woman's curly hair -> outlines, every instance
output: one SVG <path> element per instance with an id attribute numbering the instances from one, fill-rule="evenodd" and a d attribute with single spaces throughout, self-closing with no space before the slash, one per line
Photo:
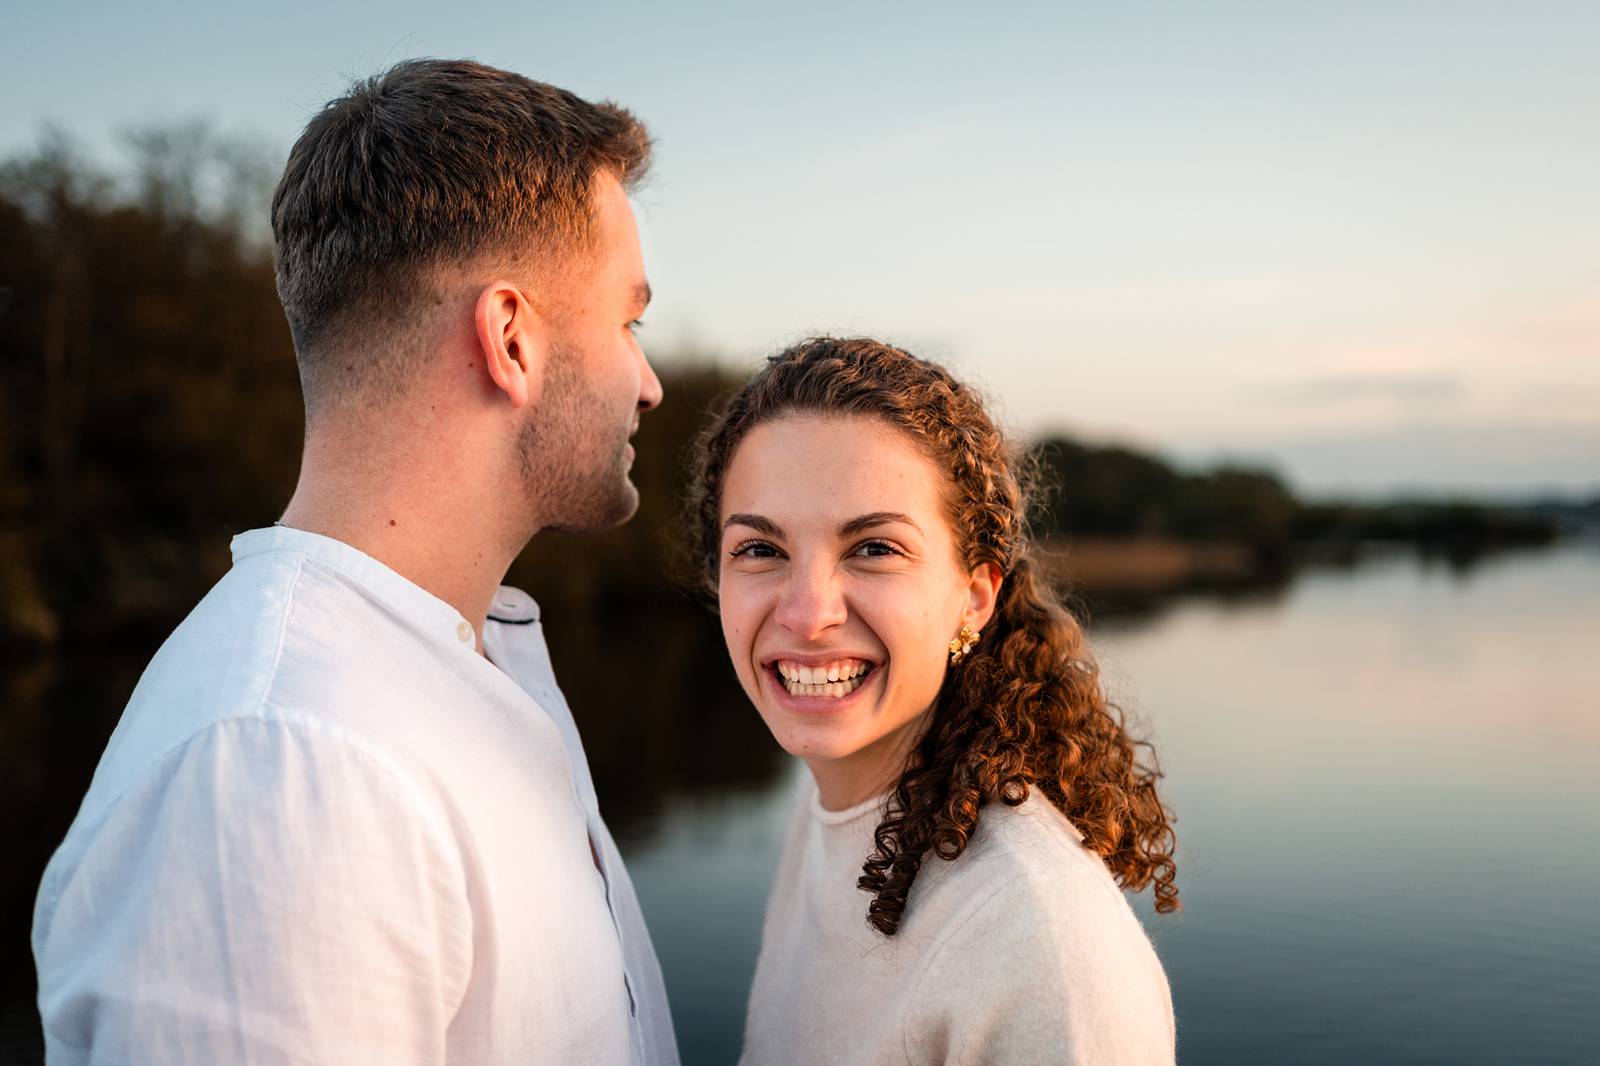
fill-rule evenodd
<path id="1" fill-rule="evenodd" d="M 975 392 L 932 363 L 871 339 L 816 337 L 773 356 L 696 441 L 690 505 L 698 540 L 698 569 L 703 588 L 715 602 L 720 559 L 722 487 L 734 450 L 752 428 L 787 414 L 861 415 L 880 419 L 907 434 L 951 479 L 947 511 L 967 566 L 993 562 L 1004 575 L 993 618 L 969 654 L 947 673 L 922 734 L 891 795 L 858 886 L 873 895 L 866 921 L 885 935 L 897 933 L 913 883 L 928 852 L 952 861 L 965 850 L 987 802 L 1020 805 L 1036 787 L 1075 825 L 1124 889 L 1137 891 L 1152 885 L 1158 912 L 1178 910 L 1171 816 L 1156 792 L 1160 773 L 1148 744 L 1129 737 L 1119 712 L 1107 702 L 1081 629 L 1036 564 L 1027 525 L 1033 467 L 1008 445 Z"/>

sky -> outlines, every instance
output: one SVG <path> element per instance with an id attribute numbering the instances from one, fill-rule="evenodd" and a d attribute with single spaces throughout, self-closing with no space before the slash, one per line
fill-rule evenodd
<path id="1" fill-rule="evenodd" d="M 282 158 L 311 113 L 357 78 L 410 56 L 468 56 L 630 107 L 657 136 L 655 172 L 636 202 L 656 302 L 644 320 L 647 351 L 668 365 L 684 351 L 712 351 L 741 367 L 815 331 L 874 335 L 940 360 L 982 386 L 1005 422 L 1020 435 L 1060 432 L 1154 449 L 1190 465 L 1233 460 L 1272 467 L 1306 494 L 1376 496 L 1405 492 L 1509 496 L 1600 491 L 1600 4 L 1550 3 L 962 4 L 520 4 L 480 8 L 401 2 L 366 7 L 284 2 L 239 11 L 200 2 L 0 4 L 8 29 L 0 45 L 0 157 L 27 151 L 50 123 L 112 162 L 128 129 L 201 118 Z"/>

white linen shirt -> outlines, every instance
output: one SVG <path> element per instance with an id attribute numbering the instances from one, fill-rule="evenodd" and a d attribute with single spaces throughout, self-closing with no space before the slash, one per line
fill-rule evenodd
<path id="1" fill-rule="evenodd" d="M 32 941 L 50 1063 L 406 1064 L 613 1063 L 672 1066 L 679 1061 L 660 970 L 623 862 L 601 817 L 578 732 L 553 676 L 535 603 L 521 591 L 499 589 L 478 655 L 472 628 L 455 609 L 351 546 L 315 534 L 277 526 L 234 538 L 234 566 L 169 638 L 147 668 L 109 742 L 75 821 L 46 869 L 36 905 Z"/>

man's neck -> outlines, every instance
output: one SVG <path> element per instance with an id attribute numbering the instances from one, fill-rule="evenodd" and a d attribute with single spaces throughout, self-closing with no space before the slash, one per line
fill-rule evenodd
<path id="1" fill-rule="evenodd" d="M 404 484 L 344 460 L 330 461 L 328 451 L 308 444 L 300 481 L 280 521 L 283 525 L 334 538 L 365 553 L 455 608 L 474 627 L 479 652 L 487 613 L 497 588 L 524 541 L 507 534 L 503 518 L 506 497 L 487 495 L 460 476 L 447 476 L 448 464 L 417 456 L 382 464 L 386 469 L 407 471 Z"/>

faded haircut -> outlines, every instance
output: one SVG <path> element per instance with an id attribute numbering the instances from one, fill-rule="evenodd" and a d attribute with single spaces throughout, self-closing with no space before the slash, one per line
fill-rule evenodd
<path id="1" fill-rule="evenodd" d="M 431 298 L 430 276 L 436 269 L 500 257 L 523 276 L 562 264 L 594 243 L 592 187 L 597 174 L 608 171 L 632 189 L 649 167 L 651 141 L 645 126 L 619 105 L 586 101 L 565 90 L 471 61 L 421 59 L 402 62 L 381 75 L 360 81 L 312 117 L 290 154 L 272 201 L 277 286 L 296 350 L 308 414 L 332 400 L 397 391 L 409 377 L 407 331 L 416 329 Z"/>

